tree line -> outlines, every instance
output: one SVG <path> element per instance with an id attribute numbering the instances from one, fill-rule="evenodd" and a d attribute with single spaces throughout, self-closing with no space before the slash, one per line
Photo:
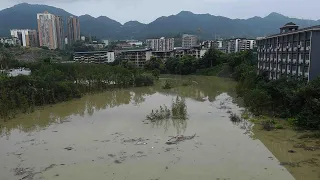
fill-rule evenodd
<path id="1" fill-rule="evenodd" d="M 293 125 L 299 128 L 315 130 L 320 130 L 320 77 L 308 83 L 304 80 L 288 78 L 283 78 L 276 80 L 270 80 L 265 74 L 259 75 L 257 73 L 257 58 L 253 51 L 246 51 L 230 54 L 226 54 L 214 49 L 210 49 L 202 58 L 198 59 L 191 56 L 185 56 L 181 58 L 172 58 L 164 62 L 158 59 L 153 58 L 145 65 L 145 69 L 156 71 L 160 73 L 178 74 L 185 75 L 192 74 L 211 75 L 215 75 L 224 68 L 228 69 L 229 76 L 238 81 L 236 89 L 238 96 L 242 97 L 245 105 L 254 115 L 266 115 L 278 118 L 286 119 Z"/>
<path id="2" fill-rule="evenodd" d="M 140 69 L 134 69 L 130 70 L 120 66 L 99 65 L 93 64 L 77 64 L 79 63 L 67 64 L 42 62 L 40 63 L 23 64 L 32 71 L 30 76 L 20 76 L 12 77 L 2 74 L 0 76 L 0 118 L 6 120 L 14 117 L 17 112 L 28 112 L 33 111 L 36 106 L 51 104 L 81 97 L 83 94 L 92 92 L 101 91 L 113 88 L 120 88 L 146 86 L 153 85 L 154 81 L 153 82 L 154 77 L 150 74 Z"/>

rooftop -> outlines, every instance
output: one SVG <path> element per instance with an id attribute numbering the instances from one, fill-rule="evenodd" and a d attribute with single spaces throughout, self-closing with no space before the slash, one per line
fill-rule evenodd
<path id="1" fill-rule="evenodd" d="M 293 34 L 301 32 L 308 31 L 320 30 L 320 25 L 316 25 L 316 26 L 307 27 L 305 28 L 299 29 L 295 31 L 285 32 L 286 33 L 281 33 L 270 35 L 264 38 L 269 38 L 277 36 L 282 36 L 284 35 Z"/>
<path id="2" fill-rule="evenodd" d="M 114 52 L 112 51 L 89 51 L 87 52 L 74 52 L 74 54 L 96 54 L 101 53 Z"/>

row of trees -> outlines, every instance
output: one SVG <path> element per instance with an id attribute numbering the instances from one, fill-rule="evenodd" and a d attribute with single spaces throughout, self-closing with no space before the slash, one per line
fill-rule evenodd
<path id="1" fill-rule="evenodd" d="M 5 119 L 10 119 L 19 111 L 25 112 L 32 111 L 34 107 L 68 100 L 74 98 L 79 98 L 85 93 L 100 91 L 116 87 L 121 88 L 136 86 L 146 86 L 153 85 L 153 81 L 154 77 L 150 74 L 145 73 L 143 70 L 135 69 L 131 70 L 118 66 L 99 65 L 91 64 L 57 64 L 59 63 L 51 64 L 47 62 L 45 63 L 37 63 L 27 64 L 24 66 L 30 68 L 32 72 L 30 76 L 25 76 L 9 77 L 5 75 L 0 75 L 0 118 Z"/>
<path id="2" fill-rule="evenodd" d="M 256 58 L 252 52 L 241 52 L 241 53 L 230 55 L 228 62 L 229 65 L 232 70 L 234 79 L 238 80 L 237 91 L 239 96 L 243 97 L 244 102 L 251 112 L 257 115 L 263 114 L 286 119 L 299 128 L 314 130 L 320 130 L 320 84 L 320 78 L 314 80 L 308 83 L 305 81 L 297 79 L 292 79 L 284 78 L 270 81 L 266 75 L 258 75 L 257 72 Z"/>
<path id="3" fill-rule="evenodd" d="M 174 58 L 168 59 L 165 63 L 157 59 L 153 59 L 145 65 L 145 69 L 150 70 L 156 70 L 162 73 L 179 74 L 183 75 L 194 74 L 201 74 L 208 75 L 218 67 L 227 67 L 231 74 L 231 75 L 238 83 L 236 88 L 238 95 L 242 97 L 246 106 L 248 107 L 250 111 L 256 115 L 268 115 L 276 117 L 288 119 L 293 124 L 300 128 L 311 129 L 316 129 L 320 130 L 320 78 L 319 78 L 308 83 L 303 80 L 283 78 L 278 80 L 274 80 L 270 81 L 266 75 L 257 75 L 257 57 L 253 52 L 247 51 L 231 54 L 226 54 L 214 49 L 210 49 L 200 60 L 190 56 L 185 56 L 181 58 Z"/>
<path id="4" fill-rule="evenodd" d="M 209 49 L 206 53 L 202 58 L 198 59 L 192 56 L 184 56 L 180 58 L 170 58 L 164 62 L 163 61 L 159 59 L 153 58 L 145 64 L 145 69 L 148 70 L 154 70 L 156 69 L 160 71 L 160 73 L 179 74 L 183 75 L 194 74 L 202 74 L 203 70 L 207 70 L 216 67 L 216 66 L 227 62 L 228 56 L 227 54 L 223 53 L 222 52 L 215 49 Z"/>

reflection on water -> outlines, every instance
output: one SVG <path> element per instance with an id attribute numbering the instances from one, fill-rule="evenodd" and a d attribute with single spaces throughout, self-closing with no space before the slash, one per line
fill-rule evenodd
<path id="1" fill-rule="evenodd" d="M 0 179 L 44 179 L 51 180 L 122 179 L 140 180 L 145 179 L 173 179 L 177 180 L 210 179 L 270 179 L 293 180 L 291 176 L 279 163 L 275 158 L 271 160 L 267 157 L 274 157 L 263 145 L 260 141 L 255 141 L 243 134 L 243 130 L 233 125 L 228 119 L 228 110 L 240 114 L 241 107 L 231 102 L 235 83 L 229 80 L 212 77 L 201 77 L 193 76 L 190 86 L 178 86 L 169 90 L 163 90 L 161 81 L 151 87 L 120 89 L 92 95 L 88 95 L 80 99 L 41 108 L 33 113 L 22 115 L 11 121 L 2 124 L 1 132 L 4 137 L 0 137 L 0 144 L 2 148 L 0 152 Z M 161 121 L 155 121 L 145 120 L 147 115 L 154 109 L 158 109 L 160 105 L 166 105 L 170 111 L 170 116 Z M 177 82 L 190 77 L 170 77 Z M 176 138 L 178 143 L 168 144 L 172 136 Z"/>
<path id="2" fill-rule="evenodd" d="M 132 104 L 138 106 L 145 101 L 146 97 L 159 92 L 166 95 L 178 95 L 196 100 L 202 102 L 208 100 L 211 102 L 215 100 L 215 97 L 223 92 L 229 92 L 230 95 L 234 94 L 233 89 L 235 82 L 228 79 L 224 79 L 213 77 L 204 77 L 192 76 L 192 85 L 179 87 L 168 90 L 164 90 L 160 87 L 163 82 L 160 80 L 154 87 L 147 87 L 127 89 L 120 89 L 97 94 L 84 96 L 83 98 L 40 108 L 33 113 L 20 115 L 15 119 L 5 123 L 1 121 L 0 126 L 1 136 L 10 136 L 11 130 L 16 130 L 24 132 L 38 131 L 52 124 L 59 124 L 68 121 L 71 116 L 92 116 L 95 112 L 124 105 Z M 180 122 L 178 118 L 177 120 L 170 122 L 158 122 L 158 127 L 161 123 L 165 127 L 172 125 L 176 127 L 179 134 L 186 126 L 186 121 Z M 191 77 L 171 76 L 169 77 L 175 80 L 178 81 Z"/>

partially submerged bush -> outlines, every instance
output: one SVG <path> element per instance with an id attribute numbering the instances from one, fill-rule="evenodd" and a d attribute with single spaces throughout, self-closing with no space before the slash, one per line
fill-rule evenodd
<path id="1" fill-rule="evenodd" d="M 180 119 L 187 119 L 187 107 L 185 101 L 185 99 L 183 98 L 179 98 L 179 96 L 177 96 L 175 101 L 172 102 L 172 114 L 173 118 Z"/>
<path id="2" fill-rule="evenodd" d="M 169 119 L 171 114 L 170 110 L 168 109 L 166 105 L 164 105 L 159 107 L 161 108 L 154 111 L 153 109 L 152 112 L 148 115 L 146 117 L 147 119 L 151 121 L 156 121 L 160 120 Z"/>
<path id="3" fill-rule="evenodd" d="M 238 123 L 242 121 L 242 119 L 237 115 L 233 113 L 231 115 L 230 113 L 229 119 L 230 117 L 230 121 L 232 121 L 234 123 Z"/>
<path id="4" fill-rule="evenodd" d="M 184 97 L 183 99 L 177 96 L 176 100 L 172 102 L 172 105 L 171 110 L 167 108 L 167 106 L 166 105 L 160 106 L 160 108 L 156 110 L 152 110 L 152 111 L 148 116 L 147 114 L 146 119 L 151 121 L 154 122 L 163 120 L 168 119 L 171 117 L 173 119 L 186 120 L 188 115 L 187 114 L 187 108 Z"/>

